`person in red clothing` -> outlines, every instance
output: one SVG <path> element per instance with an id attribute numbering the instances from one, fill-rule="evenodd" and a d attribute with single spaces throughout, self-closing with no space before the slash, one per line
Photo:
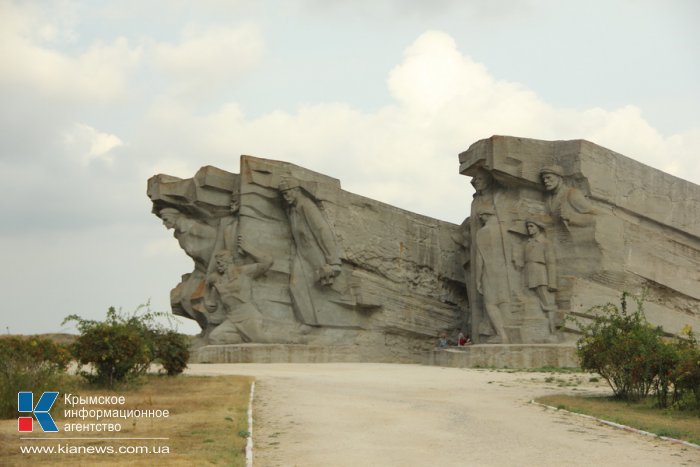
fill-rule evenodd
<path id="1" fill-rule="evenodd" d="M 458 346 L 465 346 L 470 345 L 473 343 L 472 342 L 467 334 L 466 337 L 461 331 L 458 336 Z"/>

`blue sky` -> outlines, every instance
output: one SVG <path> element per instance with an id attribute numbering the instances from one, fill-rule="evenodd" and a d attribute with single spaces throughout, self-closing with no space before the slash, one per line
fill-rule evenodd
<path id="1" fill-rule="evenodd" d="M 286 160 L 340 179 L 344 189 L 456 224 L 467 215 L 471 191 L 467 178 L 458 174 L 457 154 L 479 139 L 501 134 L 547 139 L 587 139 L 652 166 L 700 184 L 700 61 L 698 57 L 700 4 L 693 1 L 632 0 L 569 2 L 547 0 L 327 1 L 64 1 L 0 1 L 0 176 L 5 193 L 0 202 L 0 244 L 3 328 L 19 333 L 59 331 L 62 318 L 71 312 L 98 319 L 111 304 L 131 311 L 150 297 L 155 310 L 168 310 L 168 291 L 192 265 L 151 212 L 144 188 L 148 177 L 159 172 L 189 178 L 203 164 L 237 172 L 240 153 Z"/>

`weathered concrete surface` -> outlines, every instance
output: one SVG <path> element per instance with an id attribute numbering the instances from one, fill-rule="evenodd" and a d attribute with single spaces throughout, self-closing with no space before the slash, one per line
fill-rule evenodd
<path id="1" fill-rule="evenodd" d="M 162 218 L 196 266 L 170 294 L 174 313 L 196 320 L 203 329 L 197 346 L 251 343 L 309 345 L 308 350 L 287 346 L 283 353 L 293 349 L 287 358 L 273 348 L 240 347 L 235 350 L 218 347 L 201 352 L 205 359 L 293 358 L 305 354 L 305 362 L 349 357 L 338 348 L 349 346 L 360 361 L 415 361 L 412 356 L 433 348 L 439 332 L 457 335 L 458 329 L 466 331 L 467 307 L 466 289 L 454 235 L 460 229 L 455 225 L 412 213 L 344 191 L 336 179 L 284 162 L 242 155 L 240 175 L 205 166 L 190 180 L 161 175 L 150 178 L 147 189 L 156 215 Z"/>
<path id="2" fill-rule="evenodd" d="M 550 394 L 610 394 L 604 383 L 590 383 L 587 375 L 559 375 L 569 381 L 580 381 L 564 388 L 544 380 L 550 374 L 501 372 L 482 370 L 431 367 L 416 365 L 359 364 L 265 364 L 216 365 L 193 365 L 186 371 L 191 374 L 238 374 L 256 376 L 254 412 L 254 466 L 412 466 L 465 465 L 488 466 L 675 466 L 700 464 L 700 451 L 606 426 L 575 415 L 547 410 L 528 403 L 533 397 Z"/>
<path id="3" fill-rule="evenodd" d="M 191 363 L 316 363 L 361 362 L 396 363 L 421 363 L 421 354 L 407 354 L 399 348 L 393 353 L 391 348 L 378 348 L 361 345 L 349 345 L 343 346 L 300 344 L 239 344 L 237 345 L 213 345 L 203 346 L 193 350 L 190 359 Z"/>
<path id="4" fill-rule="evenodd" d="M 545 141 L 503 136 L 494 136 L 475 143 L 459 156 L 461 173 L 473 177 L 475 182 L 486 179 L 486 187 L 475 195 L 470 218 L 465 224 L 471 226 L 472 250 L 477 250 L 473 240 L 481 228 L 476 219 L 481 212 L 492 210 L 498 219 L 503 246 L 496 254 L 504 257 L 503 272 L 496 283 L 506 282 L 510 292 L 510 298 L 500 311 L 505 321 L 504 333 L 513 342 L 542 342 L 547 333 L 540 331 L 546 322 L 545 303 L 537 297 L 535 287 L 527 284 L 527 264 L 519 261 L 526 244 L 525 221 L 532 220 L 542 225 L 545 236 L 555 247 L 557 283 L 550 293 L 554 294 L 558 316 L 573 313 L 585 323 L 590 307 L 610 302 L 618 304 L 623 291 L 635 293 L 647 290 L 645 309 L 647 317 L 653 324 L 662 325 L 668 334 L 677 334 L 686 324 L 700 330 L 700 186 L 654 169 L 615 152 L 586 141 Z M 467 265 L 474 341 L 478 342 L 494 332 L 482 325 L 489 322 L 487 310 L 476 288 L 474 257 L 472 252 L 472 265 Z M 564 322 L 565 330 L 576 331 L 571 322 Z M 576 335 L 565 334 L 564 338 L 570 342 Z M 528 326 L 532 332 L 529 336 L 522 333 Z"/>
<path id="5" fill-rule="evenodd" d="M 428 365 L 461 368 L 512 368 L 521 369 L 551 367 L 568 368 L 578 368 L 579 364 L 575 354 L 575 348 L 568 344 L 486 344 L 435 350 L 427 353 L 424 362 Z"/>
<path id="6" fill-rule="evenodd" d="M 241 155 L 240 175 L 205 165 L 189 180 L 160 174 L 149 179 L 148 190 L 154 213 L 164 221 L 195 266 L 170 293 L 173 313 L 198 321 L 203 331 L 197 342 L 202 361 L 415 361 L 433 349 L 439 334 L 454 339 L 461 330 L 477 344 L 569 344 L 569 350 L 557 355 L 515 347 L 519 352 L 471 350 L 461 355 L 434 354 L 454 365 L 542 366 L 553 360 L 567 364 L 579 324 L 565 318 L 574 315 L 583 324 L 593 318 L 592 306 L 618 302 L 622 293 L 647 290 L 645 309 L 647 318 L 673 336 L 689 325 L 700 330 L 700 187 L 586 141 L 546 141 L 497 136 L 477 142 L 459 156 L 461 173 L 470 176 L 476 192 L 471 203 L 471 215 L 459 226 L 406 211 L 342 190 L 339 180 L 289 163 Z"/>

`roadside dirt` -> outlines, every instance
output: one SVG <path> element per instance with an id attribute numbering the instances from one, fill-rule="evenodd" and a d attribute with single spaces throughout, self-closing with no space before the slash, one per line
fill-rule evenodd
<path id="1" fill-rule="evenodd" d="M 655 466 L 700 465 L 700 450 L 617 429 L 577 416 L 545 409 L 529 403 L 534 397 L 548 394 L 609 392 L 601 383 L 589 383 L 587 375 L 551 374 L 383 364 L 225 364 L 191 365 L 188 374 L 231 374 L 256 376 L 254 443 L 254 466 L 435 466 L 439 465 L 520 466 Z"/>

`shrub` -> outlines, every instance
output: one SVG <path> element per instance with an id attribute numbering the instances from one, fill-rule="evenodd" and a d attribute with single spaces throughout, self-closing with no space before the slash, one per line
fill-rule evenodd
<path id="1" fill-rule="evenodd" d="M 147 304 L 138 307 L 136 311 L 130 315 L 119 312 L 113 307 L 108 308 L 106 321 L 87 320 L 75 315 L 68 316 L 63 322 L 76 321 L 80 335 L 73 345 L 73 353 L 81 366 L 90 365 L 91 371 L 80 371 L 81 376 L 90 382 L 97 385 L 111 387 L 116 383 L 130 381 L 145 373 L 153 362 L 157 360 L 162 363 L 169 375 L 178 374 L 185 368 L 189 353 L 186 346 L 183 350 L 179 344 L 185 341 L 186 337 L 165 329 L 156 322 L 157 317 L 169 315 L 150 311 Z"/>
<path id="2" fill-rule="evenodd" d="M 60 387 L 65 387 L 65 369 L 70 359 L 70 355 L 67 349 L 48 339 L 32 337 L 28 338 L 13 336 L 0 338 L 0 418 L 13 418 L 17 416 L 17 391 L 29 391 L 40 392 L 55 390 Z"/>
<path id="3" fill-rule="evenodd" d="M 669 403 L 669 397 L 672 387 L 675 395 L 676 387 L 674 383 L 674 376 L 680 357 L 679 350 L 676 344 L 672 342 L 661 341 L 655 354 L 648 356 L 652 363 L 656 376 L 654 390 L 657 400 L 658 406 L 662 408 L 668 407 Z"/>
<path id="4" fill-rule="evenodd" d="M 189 349 L 189 337 L 174 331 L 169 330 L 162 332 L 158 332 L 154 334 L 155 342 L 155 361 L 161 364 L 169 376 L 176 375 L 182 373 L 187 366 L 187 362 L 190 354 Z"/>
<path id="5" fill-rule="evenodd" d="M 687 325 L 682 335 L 678 337 L 675 345 L 677 354 L 677 359 L 676 364 L 671 371 L 669 378 L 674 385 L 673 402 L 680 408 L 689 408 L 693 406 L 696 410 L 700 411 L 700 348 L 691 328 Z M 689 405 L 685 399 L 692 394 L 694 400 Z"/>
<path id="6" fill-rule="evenodd" d="M 590 324 L 578 323 L 582 336 L 577 342 L 577 353 L 580 360 L 582 369 L 598 373 L 608 382 L 616 397 L 627 400 L 638 400 L 646 395 L 658 383 L 657 376 L 660 368 L 667 366 L 672 359 L 664 350 L 660 328 L 652 327 L 646 320 L 643 313 L 643 297 L 633 297 L 637 305 L 636 311 L 628 313 L 627 300 L 630 295 L 624 292 L 621 299 L 621 309 L 611 303 L 591 308 L 588 312 L 596 316 Z"/>

